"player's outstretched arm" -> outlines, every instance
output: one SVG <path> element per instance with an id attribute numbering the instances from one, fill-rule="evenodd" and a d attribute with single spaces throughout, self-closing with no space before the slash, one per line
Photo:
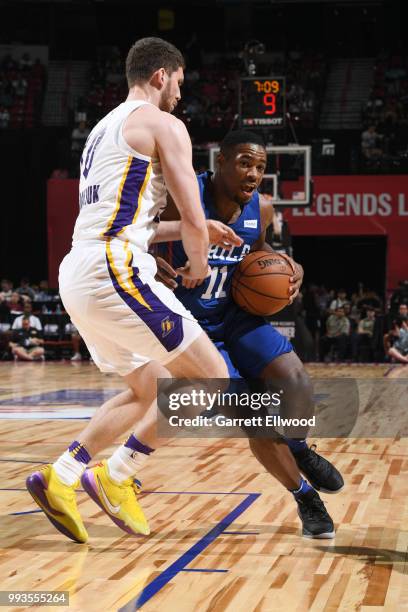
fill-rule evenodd
<path id="1" fill-rule="evenodd" d="M 191 278 L 205 278 L 208 274 L 208 256 L 209 238 L 204 213 L 201 205 L 197 180 L 192 165 L 192 150 L 191 141 L 184 124 L 173 116 L 163 113 L 156 128 L 156 144 L 167 188 L 176 205 L 180 215 L 180 231 L 182 242 L 190 264 L 188 275 Z"/>
<path id="2" fill-rule="evenodd" d="M 224 248 L 230 248 L 233 246 L 240 246 L 243 241 L 232 229 L 220 221 L 208 219 L 206 223 L 209 236 L 209 243 Z M 163 221 L 161 220 L 156 231 L 156 233 L 152 242 L 155 243 L 160 243 L 181 240 L 181 221 Z"/>
<path id="3" fill-rule="evenodd" d="M 160 217 L 160 222 L 158 226 L 152 242 L 157 243 L 175 241 L 181 240 L 181 229 L 180 214 L 171 195 L 167 193 L 167 205 Z M 234 246 L 241 246 L 242 240 L 229 226 L 217 220 L 207 219 L 206 223 L 209 236 L 209 243 L 224 248 L 230 248 Z"/>

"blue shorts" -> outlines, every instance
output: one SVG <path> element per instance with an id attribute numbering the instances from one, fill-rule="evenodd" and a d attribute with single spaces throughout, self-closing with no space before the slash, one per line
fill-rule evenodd
<path id="1" fill-rule="evenodd" d="M 230 378 L 237 378 L 244 377 L 251 378 L 258 378 L 265 367 L 280 355 L 291 352 L 293 348 L 290 342 L 267 321 L 263 318 L 247 313 L 234 304 L 225 317 L 221 336 L 219 328 L 214 336 L 211 329 L 205 329 L 223 357 L 228 367 Z"/>

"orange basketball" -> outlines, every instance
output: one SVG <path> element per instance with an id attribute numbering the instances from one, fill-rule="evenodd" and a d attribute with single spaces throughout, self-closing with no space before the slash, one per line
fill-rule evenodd
<path id="1" fill-rule="evenodd" d="M 289 302 L 289 279 L 295 273 L 286 259 L 279 254 L 262 251 L 256 251 L 248 254 L 240 263 L 233 275 L 232 282 L 232 295 L 235 302 L 244 310 L 252 314 L 263 316 L 270 316 L 282 310 Z"/>

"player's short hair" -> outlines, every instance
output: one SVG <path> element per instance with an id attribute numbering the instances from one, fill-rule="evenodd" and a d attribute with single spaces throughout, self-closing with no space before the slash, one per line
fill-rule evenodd
<path id="1" fill-rule="evenodd" d="M 172 44 L 160 38 L 154 37 L 148 37 L 137 40 L 129 50 L 126 61 L 126 76 L 129 88 L 138 83 L 147 81 L 157 69 L 163 68 L 170 75 L 180 67 L 185 68 L 185 62 L 182 53 Z"/>
<path id="2" fill-rule="evenodd" d="M 247 130 L 242 129 L 229 132 L 224 138 L 220 144 L 220 150 L 224 155 L 228 155 L 235 146 L 246 143 L 255 144 L 265 148 L 265 142 L 262 136 L 254 132 Z"/>

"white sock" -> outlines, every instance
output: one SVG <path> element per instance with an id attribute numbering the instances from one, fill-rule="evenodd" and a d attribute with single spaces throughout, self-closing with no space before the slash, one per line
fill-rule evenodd
<path id="1" fill-rule="evenodd" d="M 119 447 L 107 461 L 108 472 L 111 478 L 116 482 L 120 483 L 129 478 L 136 475 L 149 457 L 150 455 L 136 451 L 123 445 Z"/>
<path id="2" fill-rule="evenodd" d="M 68 450 L 65 451 L 53 465 L 54 468 L 58 476 L 63 483 L 70 486 L 74 484 L 82 475 L 86 468 L 86 464 L 80 462 L 72 456 Z"/>

